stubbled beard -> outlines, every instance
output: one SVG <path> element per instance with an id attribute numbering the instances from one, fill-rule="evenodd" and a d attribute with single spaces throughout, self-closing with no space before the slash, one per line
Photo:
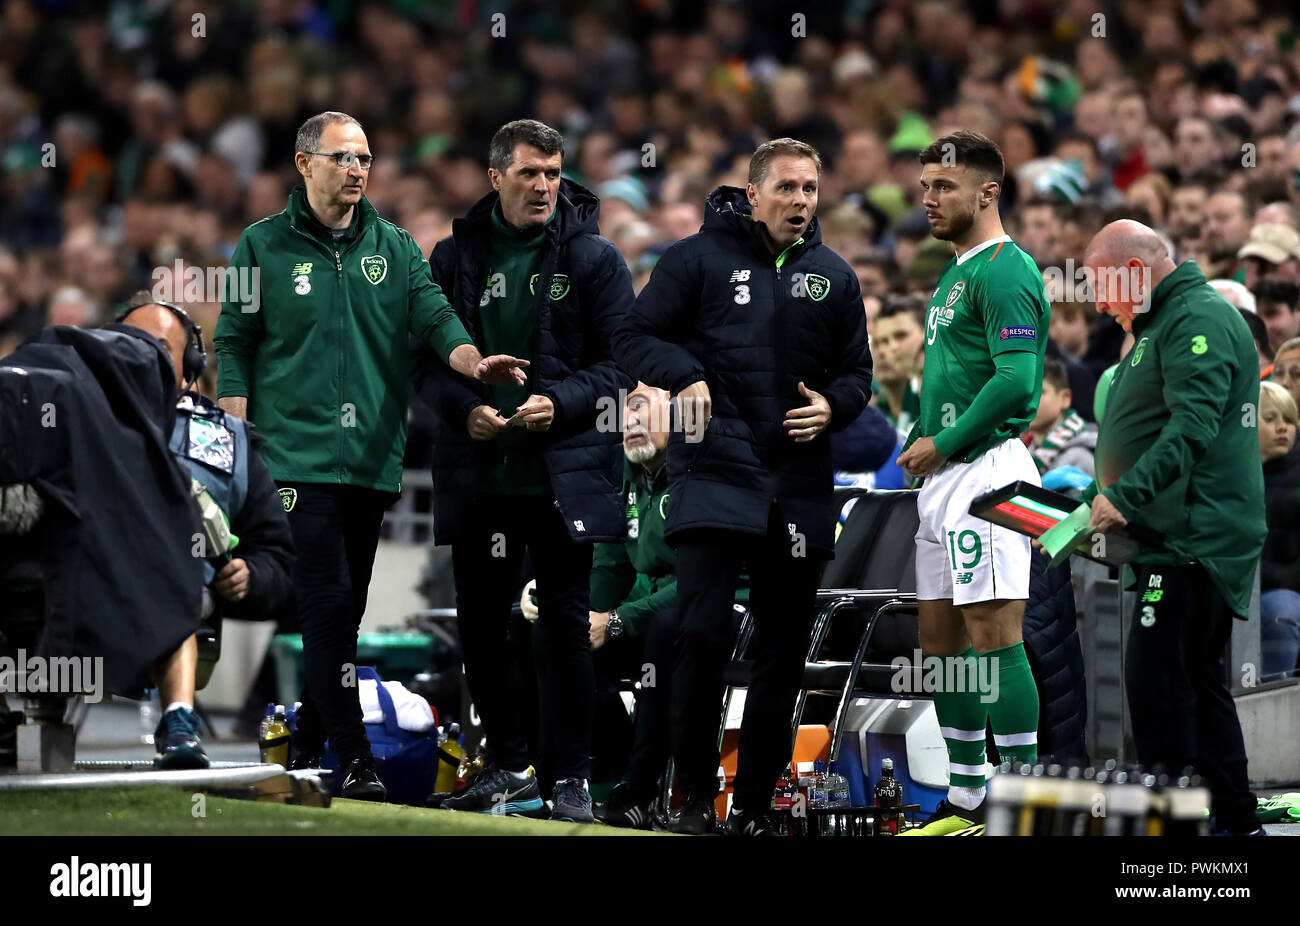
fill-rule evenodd
<path id="1" fill-rule="evenodd" d="M 624 447 L 625 455 L 629 461 L 635 464 L 639 464 L 647 462 L 655 456 L 657 452 L 652 442 L 647 439 L 644 443 L 639 443 L 635 446 L 629 447 L 625 440 Z"/>
<path id="2" fill-rule="evenodd" d="M 949 221 L 947 229 L 941 234 L 937 233 L 932 229 L 931 234 L 938 240 L 951 241 L 963 236 L 973 226 L 975 218 L 973 213 L 954 217 Z"/>

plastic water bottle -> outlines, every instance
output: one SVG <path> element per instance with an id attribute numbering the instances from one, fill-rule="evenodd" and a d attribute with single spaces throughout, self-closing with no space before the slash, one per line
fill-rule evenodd
<path id="1" fill-rule="evenodd" d="M 827 800 L 829 808 L 846 809 L 851 806 L 851 799 L 848 779 L 839 772 L 838 762 L 831 762 L 827 783 Z"/>
<path id="2" fill-rule="evenodd" d="M 141 732 L 140 739 L 142 744 L 153 745 L 155 741 L 154 733 L 159 720 L 158 711 L 154 705 L 154 699 L 158 696 L 156 692 L 151 690 L 147 700 L 140 702 L 139 709 L 139 721 Z"/>
<path id="3" fill-rule="evenodd" d="M 827 783 L 827 776 L 824 762 L 819 759 L 814 762 L 813 774 L 810 779 L 808 801 L 810 809 L 823 809 L 828 806 Z"/>
<path id="4" fill-rule="evenodd" d="M 266 706 L 265 714 L 260 723 L 257 737 L 259 745 L 266 739 L 267 731 L 274 718 L 275 708 L 275 704 L 269 702 Z"/>

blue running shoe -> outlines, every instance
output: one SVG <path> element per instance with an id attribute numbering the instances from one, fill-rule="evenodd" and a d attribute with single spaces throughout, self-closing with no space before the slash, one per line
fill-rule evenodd
<path id="1" fill-rule="evenodd" d="M 446 799 L 440 805 L 445 810 L 501 815 L 535 812 L 544 807 L 534 769 L 530 766 L 524 773 L 513 773 L 492 765 L 478 776 L 472 784 L 462 792 Z"/>
<path id="2" fill-rule="evenodd" d="M 207 769 L 211 763 L 201 745 L 199 735 L 200 719 L 194 710 L 186 708 L 178 708 L 165 712 L 154 733 L 155 751 L 154 768 L 169 770 L 186 769 Z"/>

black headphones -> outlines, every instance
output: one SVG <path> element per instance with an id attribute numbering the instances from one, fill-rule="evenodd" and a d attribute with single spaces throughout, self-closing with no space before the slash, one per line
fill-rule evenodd
<path id="1" fill-rule="evenodd" d="M 187 332 L 187 340 L 182 359 L 182 368 L 183 388 L 187 388 L 198 380 L 206 367 L 206 352 L 203 344 L 201 326 L 194 322 L 184 309 L 172 303 L 143 294 L 132 299 L 127 308 L 118 315 L 116 320 L 121 323 L 136 309 L 151 305 L 159 305 L 169 310 L 181 323 Z"/>

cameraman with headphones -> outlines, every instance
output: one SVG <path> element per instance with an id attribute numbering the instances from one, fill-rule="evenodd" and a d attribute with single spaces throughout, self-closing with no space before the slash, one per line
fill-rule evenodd
<path id="1" fill-rule="evenodd" d="M 158 340 L 171 358 L 180 392 L 169 446 L 191 483 L 192 494 L 202 515 L 205 544 L 203 618 L 218 630 L 225 616 L 255 620 L 272 619 L 289 599 L 291 587 L 292 536 L 276 485 L 255 449 L 259 441 L 250 423 L 224 413 L 213 401 L 191 390 L 207 365 L 200 328 L 181 307 L 154 299 L 146 290 L 134 295 L 118 322 L 144 330 Z M 193 708 L 198 648 L 193 634 L 175 652 L 156 663 L 154 673 L 165 709 L 155 734 L 156 765 L 161 768 L 206 768 L 209 762 L 199 741 L 199 719 Z"/>

